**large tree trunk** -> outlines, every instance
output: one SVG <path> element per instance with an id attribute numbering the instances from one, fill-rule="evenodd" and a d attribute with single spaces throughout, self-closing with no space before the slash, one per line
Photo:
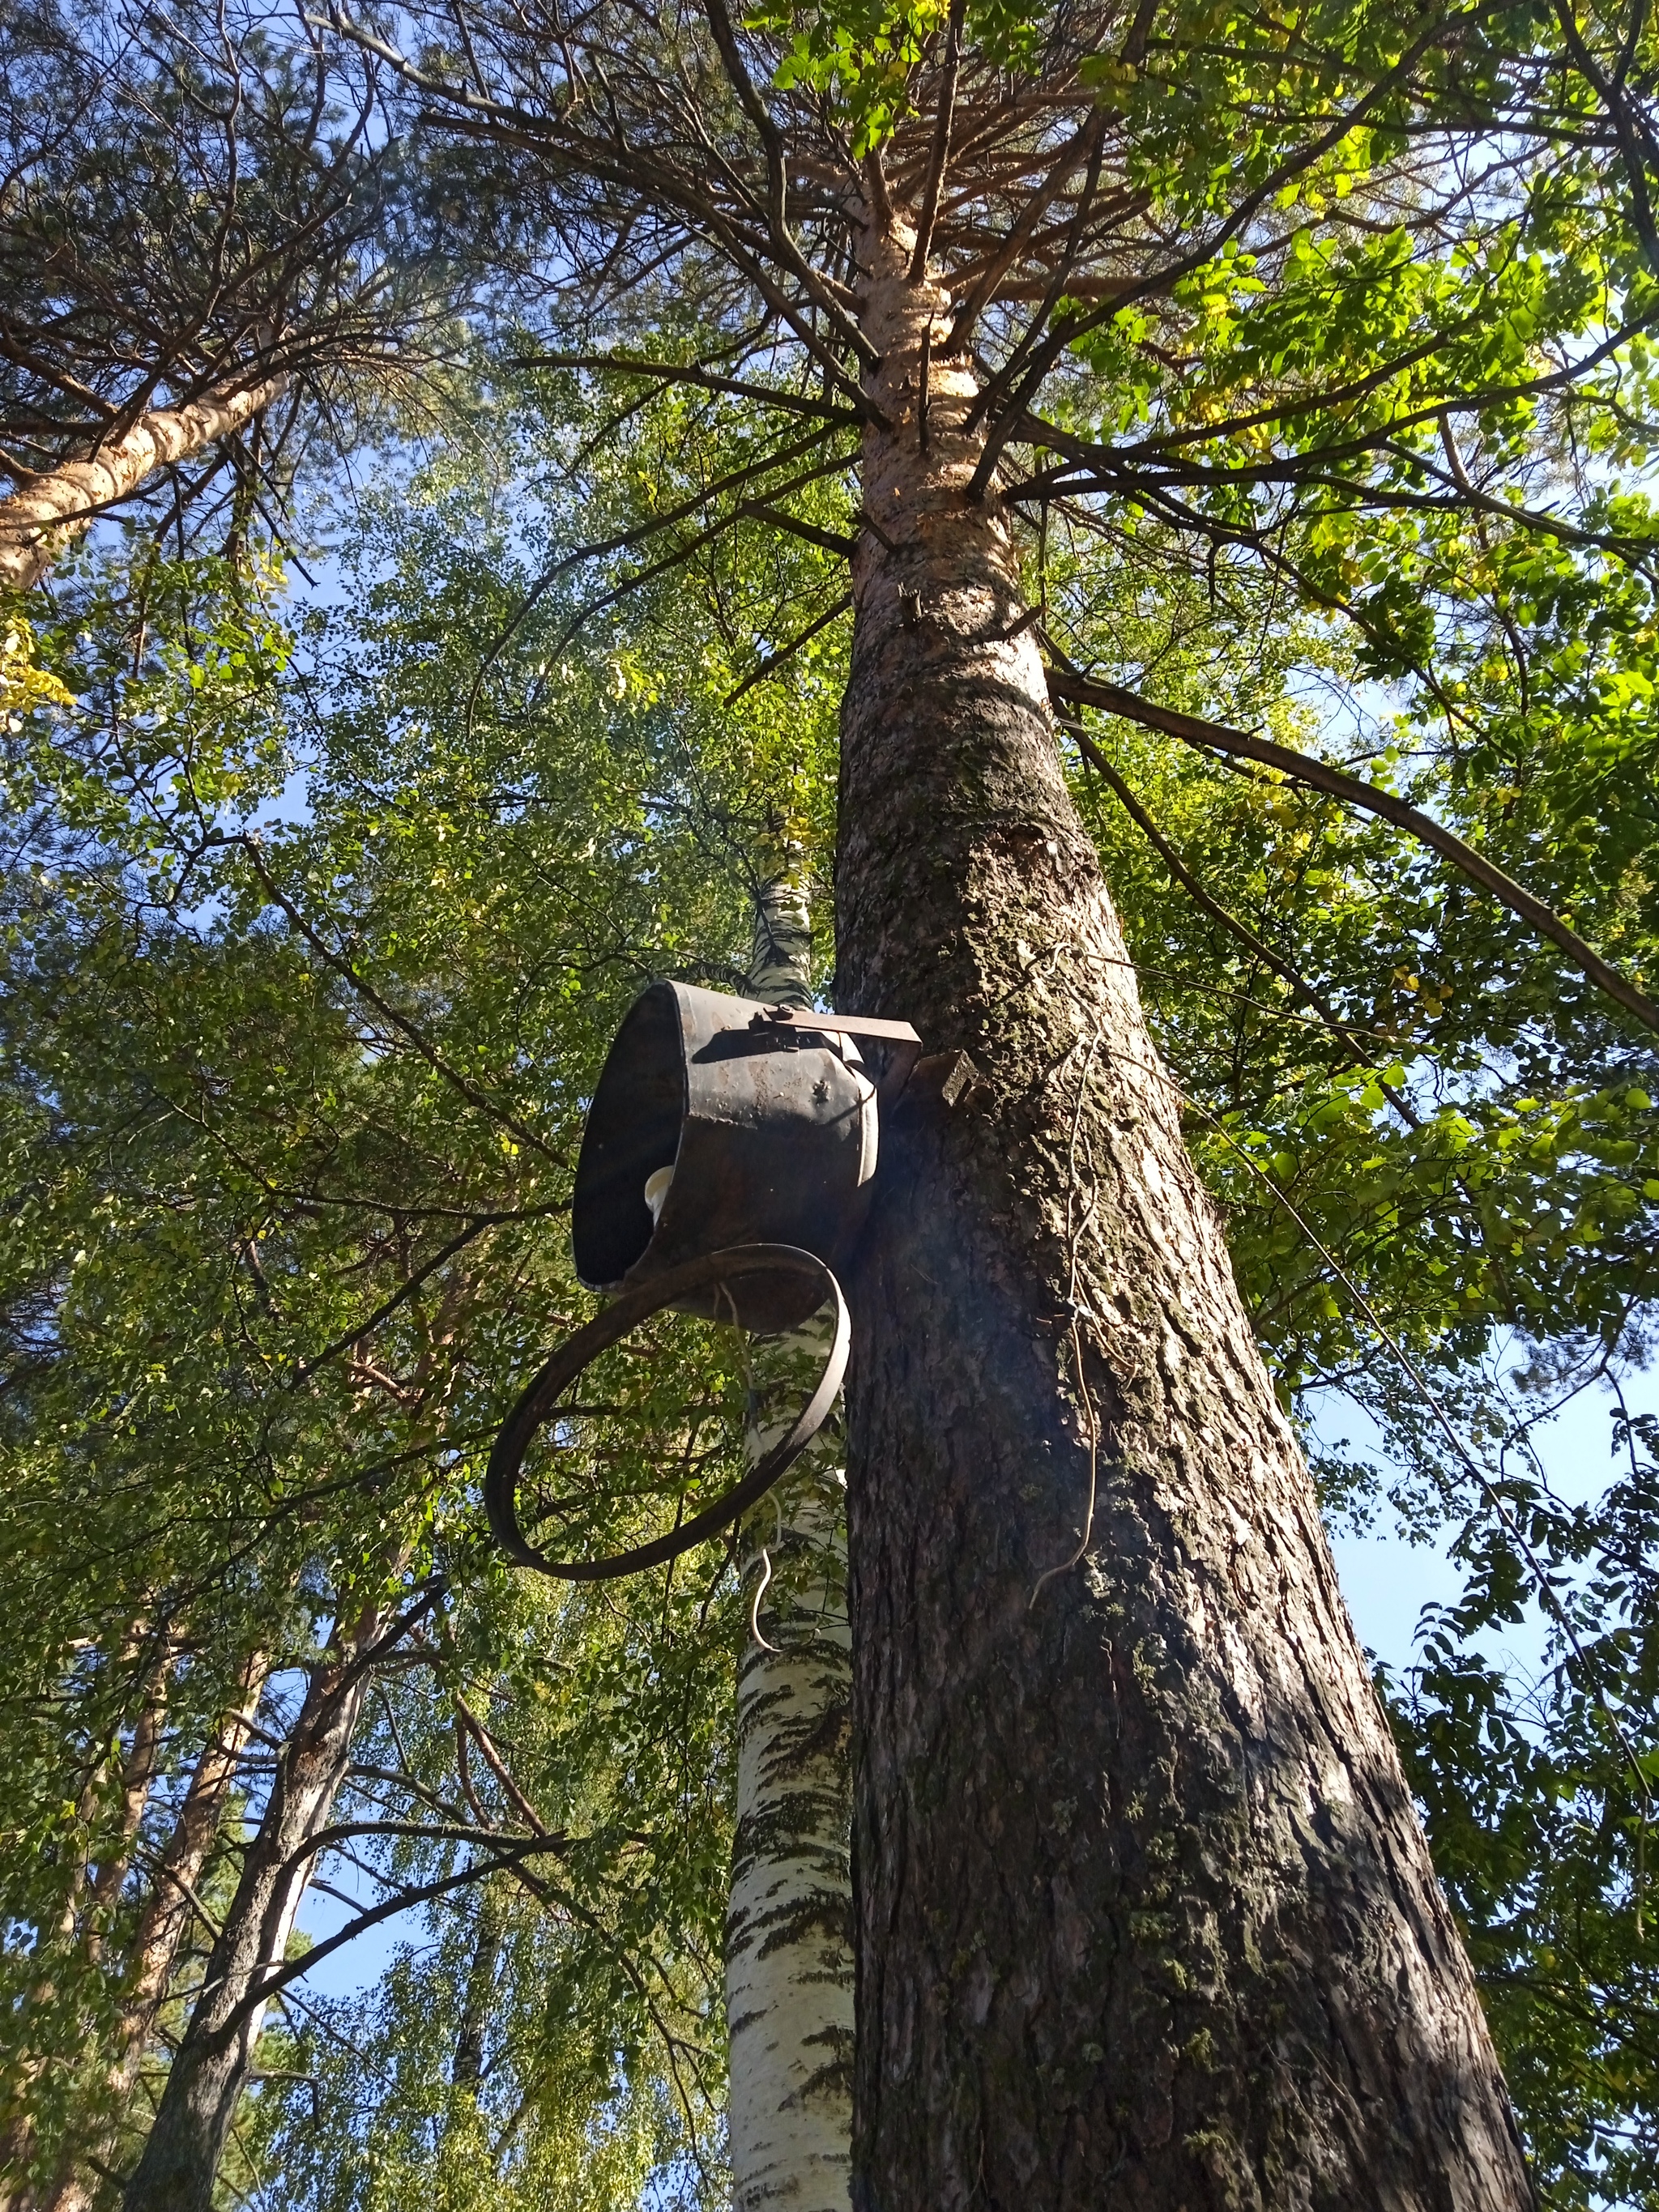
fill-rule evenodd
<path id="1" fill-rule="evenodd" d="M 33 476 L 20 489 L 0 501 L 0 591 L 23 592 L 40 581 L 59 555 L 103 511 L 133 493 L 155 470 L 188 458 L 245 426 L 283 393 L 287 379 L 276 376 L 243 389 L 228 386 L 180 408 L 150 410 L 129 431 L 80 459 Z"/>
<path id="2" fill-rule="evenodd" d="M 130 1747 L 123 1763 L 119 1787 L 119 1816 L 117 1829 L 88 1884 L 82 1942 L 83 1956 L 94 1962 L 103 1952 L 108 1915 L 118 1902 L 131 1863 L 131 1853 L 146 1808 L 160 1752 L 167 1711 L 171 1650 L 164 1647 L 149 1689 L 135 1722 Z"/>
<path id="3" fill-rule="evenodd" d="M 847 1614 L 844 1493 L 839 1420 L 827 1425 L 789 1474 L 745 1519 L 739 1539 L 743 1587 L 754 1594 L 737 1683 L 737 1820 L 726 1929 L 726 1991 L 730 2054 L 728 2131 L 734 2212 L 848 2212 L 852 2116 L 853 1944 L 850 1856 L 850 1636 Z M 754 1383 L 745 1445 L 751 1460 L 762 1456 L 788 1425 L 822 1369 L 828 1346 L 826 1317 L 817 1315 L 790 1336 L 752 1340 Z M 768 885 L 758 903 L 750 992 L 775 1003 L 808 1003 L 811 929 L 804 895 L 793 870 Z"/>
<path id="4" fill-rule="evenodd" d="M 1515 2127 L 1472 1980 L 1337 1586 L 1309 1478 L 1250 1338 L 1217 1220 L 1182 1148 L 1176 1096 L 1158 1067 L 1112 908 L 1063 782 L 1004 512 L 964 497 L 980 442 L 961 428 L 974 386 L 963 363 L 933 363 L 927 448 L 915 407 L 923 330 L 943 337 L 943 295 L 907 280 L 908 240 L 872 243 L 863 325 L 883 362 L 871 390 L 892 427 L 866 432 L 863 502 L 897 552 L 866 531 L 855 562 L 856 629 L 842 729 L 838 1005 L 915 1021 L 929 1050 L 966 1048 L 988 1079 L 953 1112 L 919 1103 L 887 1119 L 878 1206 L 854 1280 L 848 1481 L 854 1630 L 859 2000 L 854 2201 L 861 2212 L 1043 2212 L 1280 2207 L 1310 2212 L 1510 2212 L 1532 2202 Z"/>
<path id="5" fill-rule="evenodd" d="M 341 1656 L 312 1668 L 297 1720 L 280 1753 L 263 1818 L 246 1850 L 238 1887 L 207 1964 L 201 1991 L 170 2069 L 144 2150 L 123 2196 L 124 2212 L 210 2212 L 215 2178 L 239 2100 L 249 2077 L 265 2007 L 248 2001 L 270 1971 L 282 1963 L 314 1861 L 306 1847 L 328 1821 L 346 1767 L 369 1675 L 359 1661 L 385 1625 L 376 1609 L 369 1608 L 343 1639 Z"/>
<path id="6" fill-rule="evenodd" d="M 266 1654 L 252 1654 L 243 1668 L 233 1705 L 224 1712 L 198 1758 L 172 1832 L 159 1860 L 151 1892 L 140 1918 L 130 1956 L 126 1993 L 122 2013 L 123 2065 L 127 2086 L 135 2079 L 143 2051 L 170 1984 L 173 1968 L 196 1906 L 192 1900 L 216 1840 L 228 1792 L 250 1738 L 268 1664 Z"/>

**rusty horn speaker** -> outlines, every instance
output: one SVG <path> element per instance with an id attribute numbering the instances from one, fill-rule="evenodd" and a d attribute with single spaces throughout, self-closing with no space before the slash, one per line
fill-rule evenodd
<path id="1" fill-rule="evenodd" d="M 855 1040 L 880 1040 L 903 1079 L 921 1048 L 909 1024 L 774 1007 L 678 982 L 659 982 L 643 993 L 624 1018 L 605 1064 L 589 1111 L 577 1170 L 572 1223 L 576 1273 L 587 1288 L 614 1293 L 632 1290 L 714 1252 L 756 1244 L 783 1244 L 812 1254 L 833 1269 L 846 1261 L 868 1212 L 878 1151 L 878 1096 Z M 801 1322 L 823 1297 L 796 1272 L 750 1273 L 674 1301 L 688 1310 L 729 1318 L 752 1331 L 783 1331 Z"/>

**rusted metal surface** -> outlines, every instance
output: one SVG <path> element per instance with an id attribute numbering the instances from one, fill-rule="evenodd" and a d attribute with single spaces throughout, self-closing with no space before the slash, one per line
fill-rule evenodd
<path id="1" fill-rule="evenodd" d="M 572 1224 L 577 1273 L 587 1287 L 612 1294 L 616 1302 L 554 1353 L 519 1399 L 492 1450 L 483 1492 L 491 1528 L 514 1559 L 563 1580 L 603 1580 L 661 1565 L 726 1528 L 775 1482 L 816 1434 L 840 1389 L 851 1331 L 834 1267 L 852 1251 L 869 1210 L 878 1155 L 878 1101 L 896 1098 L 915 1066 L 921 1042 L 908 1024 L 765 1005 L 670 981 L 646 990 L 623 1020 L 595 1089 L 578 1164 Z M 815 1393 L 787 1434 L 720 1501 L 662 1538 L 599 1561 L 554 1560 L 525 1537 L 517 1519 L 517 1486 L 526 1452 L 538 1429 L 557 1415 L 558 1399 L 597 1355 L 665 1307 L 731 1320 L 750 1331 L 781 1332 L 797 1326 L 829 1298 L 835 1304 L 834 1342 Z M 884 1048 L 879 1093 L 858 1051 L 859 1037 Z"/>
<path id="2" fill-rule="evenodd" d="M 833 1268 L 848 1257 L 868 1212 L 878 1154 L 878 1093 L 858 1051 L 857 1036 L 882 1042 L 902 1079 L 920 1048 L 910 1025 L 780 1007 L 667 981 L 647 988 L 625 1018 L 602 1072 L 585 1129 L 572 1210 L 577 1274 L 588 1288 L 613 1292 L 642 1287 L 713 1251 L 771 1243 L 804 1249 Z M 703 1285 L 668 1301 L 690 1311 L 726 1315 L 752 1331 L 780 1331 L 796 1326 L 819 1300 L 797 1272 L 746 1269 L 722 1290 Z M 647 1180 L 671 1167 L 673 1174 L 654 1221 L 646 1198 Z"/>
<path id="3" fill-rule="evenodd" d="M 767 1492 L 805 1448 L 827 1417 L 841 1386 L 850 1340 L 849 1317 L 842 1294 L 831 1270 L 815 1255 L 786 1245 L 763 1243 L 706 1255 L 687 1265 L 657 1274 L 628 1291 L 558 1348 L 524 1391 L 495 1442 L 486 1474 L 483 1498 L 492 1531 L 514 1560 L 558 1579 L 587 1581 L 612 1578 L 664 1564 L 722 1530 Z M 526 1538 L 518 1522 L 516 1505 L 518 1480 L 526 1451 L 537 1430 L 556 1415 L 559 1399 L 593 1359 L 647 1317 L 668 1307 L 702 1311 L 697 1302 L 757 1280 L 793 1281 L 807 1314 L 831 1298 L 835 1315 L 831 1346 L 815 1391 L 788 1431 L 724 1498 L 674 1530 L 647 1544 L 596 1561 L 553 1560 Z"/>
<path id="4" fill-rule="evenodd" d="M 909 1023 L 871 1017 L 852 1017 L 787 1006 L 774 1006 L 764 1008 L 764 1020 L 769 1024 L 828 1032 L 834 1036 L 880 1042 L 885 1048 L 886 1065 L 876 1085 L 878 1103 L 884 1106 L 894 1103 L 905 1088 L 921 1053 L 921 1038 Z"/>

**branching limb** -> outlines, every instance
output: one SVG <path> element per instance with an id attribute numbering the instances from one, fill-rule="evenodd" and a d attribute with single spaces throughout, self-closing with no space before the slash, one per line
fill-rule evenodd
<path id="1" fill-rule="evenodd" d="M 948 160 L 955 100 L 962 55 L 962 33 L 967 0 L 952 0 L 947 27 L 946 55 L 939 92 L 937 118 L 930 159 L 919 211 L 915 241 L 908 272 L 911 283 L 920 283 L 926 274 Z"/>
<path id="2" fill-rule="evenodd" d="M 431 1901 L 495 1871 L 514 1869 L 532 1856 L 562 1852 L 566 1847 L 562 1839 L 531 1837 L 434 1881 L 398 1891 L 378 1905 L 363 1911 L 334 1935 L 277 1969 L 255 1985 L 220 2025 L 219 2033 L 228 2036 L 283 1990 L 370 1928 L 419 1905 Z"/>
<path id="3" fill-rule="evenodd" d="M 818 617 L 782 647 L 763 660 L 721 702 L 728 708 L 750 690 L 771 677 L 790 658 L 837 619 L 853 609 L 852 593 L 843 593 Z"/>
<path id="4" fill-rule="evenodd" d="M 735 512 L 743 516 L 761 521 L 842 557 L 850 558 L 857 545 L 856 537 L 830 532 L 759 501 L 745 501 L 738 502 Z"/>
<path id="5" fill-rule="evenodd" d="M 331 947 L 282 890 L 268 870 L 256 838 L 239 834 L 219 841 L 241 848 L 272 902 L 278 906 L 319 957 L 398 1031 L 428 1064 L 471 1103 L 544 1157 L 556 1162 L 556 1156 L 539 1136 L 500 1107 L 438 1053 L 418 1026 L 387 1002 L 343 957 Z"/>
<path id="6" fill-rule="evenodd" d="M 596 373 L 610 372 L 658 379 L 665 384 L 678 384 L 750 399 L 781 410 L 810 415 L 826 422 L 858 428 L 865 417 L 862 412 L 849 406 L 839 406 L 808 393 L 793 392 L 714 374 L 699 366 L 654 362 L 624 356 L 547 353 L 513 357 L 510 366 L 520 368 L 563 368 Z"/>
<path id="7" fill-rule="evenodd" d="M 1060 725 L 1106 783 L 1175 878 L 1200 908 L 1279 979 L 1337 1036 L 1360 1048 L 1367 1059 L 1373 1055 L 1377 1040 L 1363 1029 L 1344 1021 L 1329 1003 L 1285 957 L 1275 952 L 1245 924 L 1214 898 L 1162 834 L 1121 775 L 1090 732 L 1079 723 L 1067 720 Z"/>
<path id="8" fill-rule="evenodd" d="M 1394 823 L 1418 838 L 1556 945 L 1590 981 L 1650 1029 L 1659 1032 L 1659 1007 L 1596 954 L 1553 910 L 1428 814 L 1395 796 L 1310 756 L 1217 723 L 1158 706 L 1118 685 L 1050 668 L 1048 684 L 1051 697 L 1097 708 L 1172 736 L 1200 750 L 1248 758 Z"/>

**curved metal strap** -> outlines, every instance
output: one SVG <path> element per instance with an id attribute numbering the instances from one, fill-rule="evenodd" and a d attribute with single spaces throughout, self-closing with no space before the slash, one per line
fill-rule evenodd
<path id="1" fill-rule="evenodd" d="M 572 1581 L 609 1579 L 665 1564 L 725 1528 L 770 1488 L 806 1447 L 827 1418 L 842 1382 L 850 1345 L 850 1322 L 845 1299 L 832 1270 L 814 1255 L 787 1244 L 759 1244 L 730 1249 L 688 1263 L 624 1294 L 564 1343 L 544 1364 L 515 1403 L 492 1449 L 484 1481 L 484 1506 L 492 1531 L 513 1559 L 553 1577 Z M 810 1274 L 834 1302 L 835 1324 L 831 1346 L 817 1388 L 788 1431 L 724 1498 L 670 1534 L 635 1548 L 596 1561 L 551 1561 L 524 1536 L 516 1519 L 516 1485 L 526 1452 L 538 1428 L 555 1412 L 558 1399 L 591 1361 L 650 1316 L 678 1300 L 735 1277 L 781 1270 Z"/>

